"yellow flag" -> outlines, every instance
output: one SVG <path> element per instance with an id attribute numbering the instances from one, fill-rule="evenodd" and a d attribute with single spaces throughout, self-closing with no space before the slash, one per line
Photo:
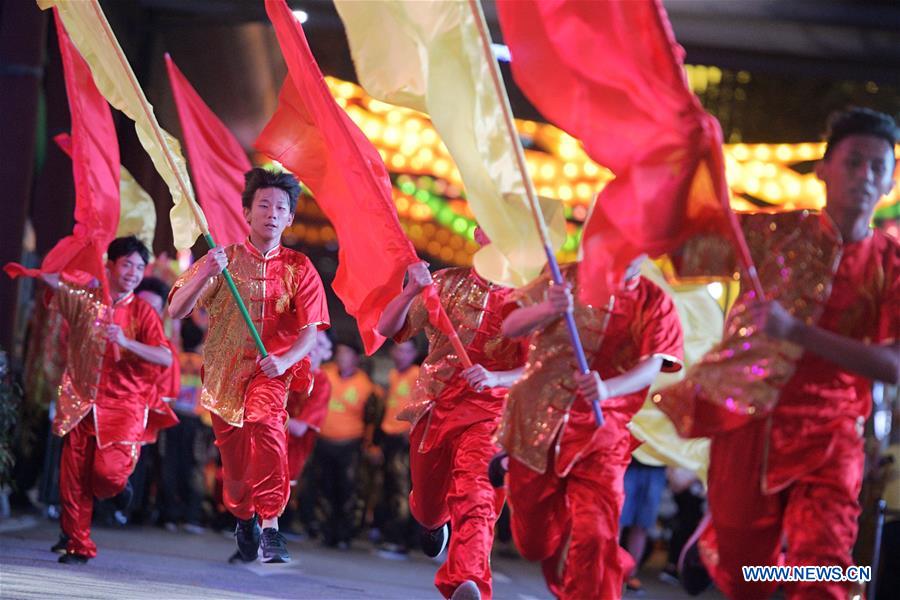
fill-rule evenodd
<path id="1" fill-rule="evenodd" d="M 493 242 L 474 256 L 475 269 L 485 278 L 508 285 L 521 286 L 538 275 L 546 263 L 546 257 L 525 196 L 525 184 L 515 162 L 515 149 L 504 125 L 502 101 L 495 93 L 491 84 L 490 65 L 484 57 L 474 15 L 465 1 L 421 1 L 383 0 L 359 2 L 348 0 L 336 0 L 335 5 L 344 24 L 359 81 L 365 90 L 377 99 L 427 113 L 456 163 L 465 186 L 469 205 L 475 218 Z M 554 250 L 565 241 L 565 222 L 560 203 L 542 202 Z"/>
<path id="2" fill-rule="evenodd" d="M 205 219 L 196 203 L 184 160 L 177 140 L 159 127 L 150 104 L 147 100 L 97 1 L 93 0 L 36 0 L 41 9 L 56 8 L 71 39 L 89 66 L 96 86 L 110 104 L 124 113 L 135 122 L 136 131 L 140 142 L 150 157 L 156 169 L 169 188 L 174 204 L 170 214 L 175 246 L 180 249 L 190 248 L 202 231 L 208 231 Z"/>
<path id="3" fill-rule="evenodd" d="M 660 373 L 651 387 L 650 395 L 628 426 L 632 434 L 644 443 L 633 452 L 638 459 L 646 464 L 663 464 L 682 467 L 694 472 L 705 483 L 709 460 L 709 440 L 705 438 L 686 439 L 679 436 L 673 423 L 652 401 L 653 392 L 683 379 L 689 367 L 697 361 L 721 339 L 724 326 L 724 314 L 718 303 L 707 291 L 705 285 L 695 286 L 684 286 L 676 290 L 667 283 L 660 269 L 652 262 L 646 261 L 642 267 L 642 274 L 662 288 L 673 300 L 681 321 L 684 338 L 684 367 L 676 373 Z"/>
<path id="4" fill-rule="evenodd" d="M 152 250 L 156 224 L 156 212 L 154 203 L 151 197 L 137 182 L 125 167 L 120 167 L 120 217 L 116 237 L 134 235 L 144 243 L 147 248 Z"/>

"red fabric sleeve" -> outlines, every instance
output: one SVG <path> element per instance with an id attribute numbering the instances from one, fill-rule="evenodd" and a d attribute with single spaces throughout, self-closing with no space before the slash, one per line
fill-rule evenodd
<path id="1" fill-rule="evenodd" d="M 678 372 L 683 366 L 683 333 L 677 311 L 673 302 L 669 296 L 659 288 L 650 282 L 645 280 L 648 290 L 646 301 L 642 311 L 640 321 L 642 329 L 640 335 L 640 361 L 656 356 L 663 358 L 662 372 Z"/>
<path id="2" fill-rule="evenodd" d="M 330 325 L 326 296 L 321 279 L 311 261 L 307 258 L 295 293 L 293 298 L 296 310 L 298 324 L 301 329 L 311 325 L 317 325 L 320 330 L 327 329 Z"/>
<path id="3" fill-rule="evenodd" d="M 162 322 L 154 310 L 147 304 L 141 300 L 136 298 L 134 301 L 138 303 L 136 313 L 136 325 L 135 340 L 141 343 L 151 346 L 160 346 L 169 348 L 169 342 L 165 335 Z M 173 353 L 173 360 L 178 359 Z"/>
<path id="4" fill-rule="evenodd" d="M 314 384 L 308 398 L 295 418 L 305 421 L 312 428 L 318 431 L 324 421 L 328 408 L 328 403 L 331 392 L 331 384 L 327 376 L 323 371 L 319 370 L 314 376 Z"/>
<path id="5" fill-rule="evenodd" d="M 900 245 L 889 238 L 887 254 L 884 258 L 885 284 L 880 302 L 878 323 L 874 341 L 880 344 L 888 344 L 897 342 L 900 338 Z"/>

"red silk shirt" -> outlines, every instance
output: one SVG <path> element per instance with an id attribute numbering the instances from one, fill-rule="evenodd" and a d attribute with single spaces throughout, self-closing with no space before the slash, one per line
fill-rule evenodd
<path id="1" fill-rule="evenodd" d="M 414 300 L 403 328 L 394 338 L 400 343 L 424 330 L 429 343 L 429 353 L 421 366 L 413 397 L 399 418 L 410 421 L 414 426 L 429 411 L 428 427 L 437 434 L 423 436 L 422 452 L 441 443 L 443 431 L 454 431 L 460 426 L 500 417 L 507 388 L 494 388 L 478 391 L 471 388 L 460 375 L 463 367 L 448 338 L 428 321 L 427 310 L 421 295 Z M 479 364 L 491 371 L 506 371 L 522 367 L 525 361 L 525 346 L 521 342 L 508 339 L 500 334 L 504 318 L 517 307 L 511 299 L 515 289 L 498 286 L 483 279 L 471 268 L 450 268 L 433 273 L 433 279 L 443 306 L 473 364 Z"/>
<path id="2" fill-rule="evenodd" d="M 287 350 L 295 343 L 303 329 L 313 325 L 325 330 L 329 323 L 326 299 L 321 279 L 307 256 L 279 245 L 264 256 L 248 241 L 226 247 L 228 266 L 240 295 L 246 306 L 268 352 L 278 354 Z M 209 312 L 210 324 L 204 350 L 203 386 L 201 393 L 201 405 L 234 426 L 241 426 L 244 418 L 244 395 L 251 380 L 258 371 L 258 351 L 225 280 L 221 273 L 208 281 L 196 305 Z M 200 270 L 201 265 L 200 260 L 176 281 L 169 298 Z M 294 370 L 309 362 L 304 359 Z"/>
<path id="3" fill-rule="evenodd" d="M 113 323 L 121 327 L 126 337 L 147 345 L 168 347 L 160 318 L 151 306 L 131 293 L 110 306 L 101 301 L 99 290 L 74 287 L 62 282 L 57 295 L 60 311 L 68 325 L 67 366 L 61 381 L 57 412 L 53 425 L 54 434 L 63 436 L 73 429 L 92 409 L 98 445 L 104 447 L 112 443 L 136 443 L 142 441 L 148 413 L 148 390 L 154 388 L 163 368 L 120 348 L 120 360 L 115 361 L 113 347 L 104 336 L 105 325 Z"/>
<path id="4" fill-rule="evenodd" d="M 575 391 L 574 375 L 578 368 L 564 320 L 560 318 L 533 334 L 530 339 L 528 361 L 523 377 L 511 388 L 499 436 L 502 443 L 509 453 L 536 471 L 546 473 L 548 452 L 555 442 L 557 472 L 561 477 L 565 475 L 594 436 L 618 436 L 644 402 L 647 388 L 625 396 L 605 400 L 601 405 L 606 422 L 600 429 L 595 424 L 592 407 Z M 682 367 L 683 337 L 679 318 L 673 302 L 657 285 L 638 276 L 616 293 L 608 306 L 601 308 L 576 304 L 575 319 L 589 366 L 604 379 L 612 378 L 633 368 L 647 358 L 658 357 L 664 359 L 663 370 L 676 371 Z M 551 278 L 545 275 L 519 291 L 517 297 L 524 306 L 542 301 Z M 563 267 L 563 277 L 577 288 L 577 263 Z"/>
<path id="5" fill-rule="evenodd" d="M 327 374 L 320 369 L 314 372 L 312 379 L 312 389 L 307 392 L 290 391 L 286 409 L 290 418 L 306 422 L 310 429 L 318 432 L 321 428 L 328 411 L 328 404 L 331 393 L 331 384 Z"/>
<path id="6" fill-rule="evenodd" d="M 769 492 L 782 489 L 801 474 L 822 464 L 832 455 L 836 435 L 858 436 L 871 409 L 871 381 L 841 368 L 810 352 L 805 352 L 799 360 L 793 376 L 782 390 L 773 414 L 768 445 L 765 486 Z M 819 327 L 846 337 L 876 344 L 890 344 L 900 339 L 900 242 L 877 230 L 863 240 L 842 246 L 841 258 L 824 311 L 818 321 Z"/>

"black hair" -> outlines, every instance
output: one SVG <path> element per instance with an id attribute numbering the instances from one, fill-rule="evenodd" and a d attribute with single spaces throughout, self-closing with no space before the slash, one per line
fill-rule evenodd
<path id="1" fill-rule="evenodd" d="M 181 329 L 180 331 L 182 343 L 182 347 L 185 352 L 195 352 L 198 347 L 202 344 L 204 337 L 204 331 L 190 318 L 186 318 L 181 320 Z"/>
<path id="2" fill-rule="evenodd" d="M 891 155 L 894 156 L 894 147 L 900 136 L 897 125 L 892 117 L 884 113 L 861 107 L 850 107 L 844 110 L 834 112 L 829 116 L 825 135 L 826 143 L 825 158 L 827 158 L 832 149 L 843 139 L 852 135 L 865 135 L 878 137 L 884 139 L 889 145 L 891 149 Z"/>
<path id="3" fill-rule="evenodd" d="M 284 172 L 277 172 L 257 167 L 245 173 L 245 187 L 242 193 L 242 206 L 248 209 L 252 207 L 253 199 L 257 190 L 268 188 L 277 188 L 286 192 L 289 198 L 289 205 L 291 213 L 295 211 L 301 188 L 299 182 L 292 174 Z"/>
<path id="4" fill-rule="evenodd" d="M 134 291 L 136 294 L 144 291 L 148 291 L 159 296 L 163 301 L 164 305 L 166 303 L 170 289 L 168 285 L 162 280 L 156 277 L 145 277 L 137 286 Z"/>
<path id="5" fill-rule="evenodd" d="M 147 265 L 150 261 L 150 253 L 146 246 L 135 236 L 131 235 L 114 239 L 109 245 L 107 251 L 107 257 L 109 261 L 114 262 L 122 257 L 129 256 L 136 251 Z"/>

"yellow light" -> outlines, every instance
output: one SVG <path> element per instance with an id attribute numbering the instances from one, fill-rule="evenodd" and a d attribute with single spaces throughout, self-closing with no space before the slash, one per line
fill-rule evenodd
<path id="1" fill-rule="evenodd" d="M 448 173 L 450 169 L 450 164 L 446 159 L 440 158 L 434 162 L 433 169 L 435 174 L 441 177 L 445 177 Z"/>
<path id="2" fill-rule="evenodd" d="M 409 118 L 405 121 L 404 126 L 405 128 L 411 131 L 417 132 L 422 129 L 422 123 L 420 119 L 414 118 Z"/>
<path id="3" fill-rule="evenodd" d="M 708 79 L 710 84 L 715 85 L 720 84 L 722 77 L 722 71 L 716 67 L 712 66 L 707 68 Z"/>
<path id="4" fill-rule="evenodd" d="M 371 112 L 384 114 L 399 110 L 396 107 L 390 104 L 382 102 L 373 98 L 369 100 L 368 107 Z"/>
<path id="5" fill-rule="evenodd" d="M 592 187 L 588 184 L 583 182 L 576 185 L 575 192 L 578 198 L 585 200 L 590 199 L 593 192 Z"/>
<path id="6" fill-rule="evenodd" d="M 550 186 L 540 186 L 538 189 L 538 194 L 545 197 L 550 198 L 554 196 L 554 188 Z"/>
<path id="7" fill-rule="evenodd" d="M 747 193 L 754 195 L 758 194 L 760 188 L 760 184 L 759 180 L 755 177 L 750 176 L 745 178 L 744 183 L 744 188 Z"/>
<path id="8" fill-rule="evenodd" d="M 567 185 L 561 185 L 558 190 L 557 195 L 559 199 L 564 201 L 568 201 L 572 200 L 573 196 L 573 192 L 571 187 Z"/>
<path id="9" fill-rule="evenodd" d="M 815 159 L 816 155 L 815 146 L 809 143 L 798 144 L 797 151 L 798 157 L 802 160 L 806 161 Z"/>
<path id="10" fill-rule="evenodd" d="M 563 167 L 563 174 L 568 178 L 575 178 L 578 174 L 578 168 L 576 164 L 572 162 L 566 162 Z"/>
<path id="11" fill-rule="evenodd" d="M 401 154 L 397 153 L 391 159 L 391 166 L 397 169 L 401 169 L 406 166 L 406 161 L 405 157 Z"/>
<path id="12" fill-rule="evenodd" d="M 423 232 L 422 226 L 418 224 L 413 224 L 409 229 L 409 235 L 414 238 L 418 238 L 422 236 Z"/>
<path id="13" fill-rule="evenodd" d="M 796 198 L 801 195 L 802 191 L 802 185 L 796 178 L 792 178 L 784 183 L 784 190 L 788 197 Z"/>
<path id="14" fill-rule="evenodd" d="M 363 124 L 361 128 L 367 137 L 375 143 L 381 136 L 383 130 L 380 123 L 374 119 L 368 119 Z"/>
<path id="15" fill-rule="evenodd" d="M 794 153 L 791 147 L 786 144 L 780 144 L 776 147 L 775 154 L 777 159 L 783 162 L 788 162 L 792 160 Z"/>
<path id="16" fill-rule="evenodd" d="M 422 144 L 433 145 L 438 139 L 436 131 L 430 127 L 423 130 L 421 136 Z"/>
<path id="17" fill-rule="evenodd" d="M 348 82 L 344 82 L 338 85 L 337 91 L 339 95 L 345 98 L 352 98 L 355 94 L 355 87 L 352 83 Z"/>
<path id="18" fill-rule="evenodd" d="M 750 152 L 748 148 L 745 144 L 737 144 L 733 147 L 731 152 L 735 159 L 739 161 L 744 161 L 748 160 L 750 156 Z"/>
<path id="19" fill-rule="evenodd" d="M 400 140 L 400 133 L 397 127 L 388 125 L 390 126 L 385 128 L 383 136 L 383 141 L 386 145 L 390 146 L 395 147 L 399 144 Z"/>
<path id="20" fill-rule="evenodd" d="M 346 108 L 347 104 L 347 102 L 345 98 L 341 97 L 339 97 L 335 98 L 335 100 L 338 105 L 343 108 Z"/>
<path id="21" fill-rule="evenodd" d="M 556 175 L 556 168 L 552 163 L 548 162 L 542 165 L 540 169 L 540 175 L 543 179 L 548 180 L 552 180 Z"/>
<path id="22" fill-rule="evenodd" d="M 766 145 L 762 144 L 757 144 L 754 148 L 754 155 L 757 160 L 764 161 L 768 161 L 771 156 L 771 152 L 770 148 Z"/>
<path id="23" fill-rule="evenodd" d="M 419 149 L 418 153 L 418 157 L 423 161 L 427 163 L 434 159 L 434 153 L 430 147 L 424 146 Z"/>
<path id="24" fill-rule="evenodd" d="M 402 122 L 404 118 L 404 114 L 399 110 L 395 108 L 395 109 L 389 111 L 386 116 L 387 122 L 390 124 L 398 124 Z"/>
<path id="25" fill-rule="evenodd" d="M 763 195 L 768 199 L 774 201 L 779 201 L 782 199 L 783 195 L 781 187 L 775 182 L 767 182 L 763 187 Z"/>
<path id="26" fill-rule="evenodd" d="M 600 171 L 597 165 L 591 161 L 586 161 L 583 168 L 585 174 L 589 177 L 594 177 L 598 175 Z"/>
<path id="27" fill-rule="evenodd" d="M 401 215 L 405 215 L 410 208 L 410 204 L 409 200 L 405 197 L 401 196 L 394 201 L 398 211 Z"/>
<path id="28" fill-rule="evenodd" d="M 713 282 L 707 285 L 707 289 L 710 294 L 715 300 L 719 301 L 722 297 L 724 292 L 724 288 L 721 282 Z"/>

